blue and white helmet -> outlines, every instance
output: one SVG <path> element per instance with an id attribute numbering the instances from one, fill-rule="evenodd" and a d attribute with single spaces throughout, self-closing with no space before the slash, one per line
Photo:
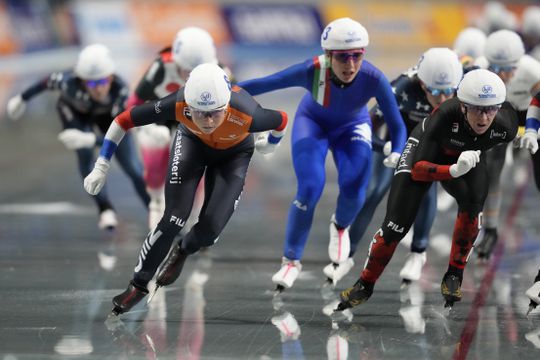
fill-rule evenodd
<path id="1" fill-rule="evenodd" d="M 344 50 L 364 48 L 368 46 L 369 42 L 369 36 L 367 30 L 358 22 L 349 18 L 340 18 L 331 22 L 326 26 L 321 35 L 321 47 L 325 50 Z"/>
<path id="2" fill-rule="evenodd" d="M 192 108 L 203 111 L 210 111 L 219 109 L 224 107 L 229 103 L 231 96 L 231 83 L 226 73 L 222 68 L 215 64 L 206 63 L 199 65 L 192 70 L 186 82 L 184 89 L 184 95 L 186 103 Z"/>
<path id="3" fill-rule="evenodd" d="M 457 91 L 457 98 L 463 103 L 482 107 L 502 104 L 506 98 L 506 87 L 504 83 L 498 75 L 490 71 L 483 69 L 477 69 L 466 73 L 459 85 Z"/>
<path id="4" fill-rule="evenodd" d="M 424 53 L 419 60 L 418 69 L 418 78 L 428 87 L 434 89 L 439 89 L 456 88 L 461 80 L 463 75 L 463 68 L 456 53 L 448 48 L 431 48 Z"/>

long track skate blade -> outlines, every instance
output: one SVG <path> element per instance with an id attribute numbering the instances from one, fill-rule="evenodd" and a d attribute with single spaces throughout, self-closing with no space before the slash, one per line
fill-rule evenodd
<path id="1" fill-rule="evenodd" d="M 122 312 L 123 311 L 119 308 L 115 306 L 112 310 L 110 314 L 109 313 L 109 317 L 114 316 L 114 317 L 118 317 Z"/>
<path id="2" fill-rule="evenodd" d="M 412 281 L 408 279 L 402 279 L 402 281 L 400 287 L 401 290 L 405 290 L 411 285 Z"/>
<path id="3" fill-rule="evenodd" d="M 159 290 L 160 286 L 158 285 L 157 284 L 153 292 L 150 294 L 149 295 L 146 302 L 148 305 L 154 297 L 158 290 Z"/>
<path id="4" fill-rule="evenodd" d="M 349 302 L 345 302 L 343 301 L 338 304 L 336 309 L 334 309 L 334 312 L 341 312 L 347 309 L 351 308 Z"/>
<path id="5" fill-rule="evenodd" d="M 536 308 L 538 304 L 534 303 L 536 302 L 531 301 L 529 305 L 528 310 L 526 314 L 527 317 L 535 308 Z"/>

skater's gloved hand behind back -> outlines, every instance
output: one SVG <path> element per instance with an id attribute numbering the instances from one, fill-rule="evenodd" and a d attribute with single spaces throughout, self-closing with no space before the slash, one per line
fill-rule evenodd
<path id="1" fill-rule="evenodd" d="M 26 104 L 25 100 L 23 100 L 21 95 L 20 94 L 13 97 L 8 101 L 7 106 L 7 112 L 8 116 L 12 121 L 16 121 L 20 119 L 24 113 L 26 108 Z"/>
<path id="2" fill-rule="evenodd" d="M 58 136 L 58 139 L 62 142 L 67 149 L 71 150 L 75 150 L 83 148 L 91 148 L 95 145 L 96 141 L 96 135 L 91 132 L 86 132 L 72 128 L 63 130 Z"/>
<path id="3" fill-rule="evenodd" d="M 395 168 L 397 165 L 401 154 L 397 152 L 393 152 L 383 160 L 383 165 L 386 167 L 391 168 Z"/>
<path id="4" fill-rule="evenodd" d="M 107 174 L 109 170 L 110 166 L 110 162 L 100 156 L 96 161 L 94 168 L 90 174 L 84 179 L 84 187 L 87 192 L 92 195 L 98 194 L 103 187 L 105 183 Z"/>
<path id="5" fill-rule="evenodd" d="M 469 150 L 467 151 L 463 151 L 460 155 L 456 164 L 451 165 L 449 171 L 452 177 L 456 178 L 468 173 L 471 169 L 475 167 L 480 160 L 480 156 L 481 152 L 480 150 Z"/>
<path id="6" fill-rule="evenodd" d="M 539 146 L 538 143 L 538 132 L 533 129 L 530 129 L 525 132 L 523 136 L 519 138 L 519 148 L 523 149 L 524 148 L 528 150 L 531 154 L 535 154 L 537 151 Z"/>

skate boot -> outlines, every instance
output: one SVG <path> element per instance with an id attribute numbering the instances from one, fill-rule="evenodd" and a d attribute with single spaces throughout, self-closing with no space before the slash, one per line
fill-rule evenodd
<path id="1" fill-rule="evenodd" d="M 498 239 L 497 229 L 493 228 L 485 228 L 483 235 L 479 242 L 479 244 L 475 246 L 478 255 L 478 259 L 483 260 L 489 260 L 489 259 Z"/>
<path id="2" fill-rule="evenodd" d="M 539 279 L 526 291 L 526 295 L 530 300 L 529 308 L 527 314 L 527 315 L 537 307 L 540 303 L 540 279 Z"/>
<path id="3" fill-rule="evenodd" d="M 360 278 L 351 289 L 349 288 L 341 292 L 340 296 L 341 300 L 336 309 L 336 311 L 342 311 L 346 309 L 354 307 L 363 303 L 367 301 L 370 297 L 372 295 L 374 286 L 363 282 Z"/>
<path id="4" fill-rule="evenodd" d="M 100 214 L 98 223 L 98 227 L 103 230 L 113 230 L 118 224 L 118 223 L 115 211 L 111 209 L 103 210 Z"/>
<path id="5" fill-rule="evenodd" d="M 407 257 L 407 259 L 399 275 L 402 280 L 402 287 L 409 285 L 413 281 L 417 281 L 420 279 L 423 267 L 426 262 L 426 252 L 419 253 L 415 252 L 411 252 Z"/>
<path id="6" fill-rule="evenodd" d="M 118 295 L 113 298 L 113 303 L 114 307 L 112 311 L 113 314 L 118 316 L 118 315 L 129 311 L 138 303 L 148 294 L 148 290 L 135 284 L 132 280 L 127 289 L 122 293 Z"/>
<path id="7" fill-rule="evenodd" d="M 324 267 L 323 271 L 326 276 L 328 281 L 334 285 L 344 277 L 354 266 L 354 262 L 353 258 L 349 257 L 346 261 L 340 264 L 333 263 L 333 262 Z"/>
<path id="8" fill-rule="evenodd" d="M 162 265 L 156 278 L 156 289 L 162 286 L 166 286 L 172 284 L 177 280 L 180 275 L 186 259 L 189 255 L 181 249 L 180 244 L 176 244 L 173 248 L 170 253 L 163 265 Z"/>
<path id="9" fill-rule="evenodd" d="M 461 280 L 458 276 L 451 274 L 446 273 L 443 278 L 441 285 L 441 292 L 445 300 L 444 308 L 451 308 L 455 302 L 460 301 L 462 297 L 461 284 Z"/>
<path id="10" fill-rule="evenodd" d="M 273 275 L 272 280 L 273 283 L 276 284 L 276 291 L 281 292 L 285 289 L 291 287 L 297 278 L 301 270 L 302 266 L 299 260 L 291 260 L 283 256 L 282 261 L 281 269 Z"/>
<path id="11" fill-rule="evenodd" d="M 328 249 L 330 259 L 333 263 L 338 264 L 345 262 L 349 258 L 350 248 L 349 227 L 341 229 L 337 228 L 335 220 L 335 215 L 332 215 L 331 222 L 329 227 L 330 233 L 330 239 Z"/>

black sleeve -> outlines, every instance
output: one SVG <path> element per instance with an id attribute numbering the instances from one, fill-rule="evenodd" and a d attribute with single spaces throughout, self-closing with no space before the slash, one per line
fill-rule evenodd
<path id="1" fill-rule="evenodd" d="M 263 108 L 259 105 L 254 111 L 253 115 L 253 119 L 250 127 L 248 132 L 261 132 L 269 130 L 274 130 L 278 129 L 281 130 L 285 127 L 287 120 L 286 114 L 279 111 L 268 109 Z"/>
<path id="2" fill-rule="evenodd" d="M 176 119 L 176 108 L 177 92 L 174 92 L 158 100 L 142 104 L 133 108 L 131 111 L 131 120 L 135 126 L 141 126 L 153 123 L 162 122 L 173 119 Z"/>
<path id="3" fill-rule="evenodd" d="M 509 136 L 506 136 L 503 140 L 503 142 L 509 142 L 513 140 L 516 136 L 519 128 L 519 118 L 517 110 L 508 102 L 504 102 L 496 117 L 497 124 L 503 128 L 503 131 L 507 132 Z"/>
<path id="4" fill-rule="evenodd" d="M 29 100 L 43 91 L 50 89 L 60 89 L 60 84 L 63 78 L 63 73 L 55 72 L 44 78 L 39 81 L 28 88 L 24 91 L 23 91 L 21 95 L 22 99 L 26 101 Z"/>
<path id="5" fill-rule="evenodd" d="M 419 142 L 413 158 L 413 164 L 420 161 L 436 162 L 439 151 L 440 143 L 439 139 L 443 130 L 445 119 L 444 112 L 439 108 L 415 127 L 415 128 L 411 133 L 410 138 L 418 137 Z"/>
<path id="6" fill-rule="evenodd" d="M 138 84 L 136 88 L 135 93 L 137 97 L 143 100 L 154 100 L 158 99 L 155 93 L 156 86 L 162 82 L 164 78 L 165 74 L 165 70 L 164 65 L 160 58 L 156 58 L 153 62 L 148 69 Z"/>

